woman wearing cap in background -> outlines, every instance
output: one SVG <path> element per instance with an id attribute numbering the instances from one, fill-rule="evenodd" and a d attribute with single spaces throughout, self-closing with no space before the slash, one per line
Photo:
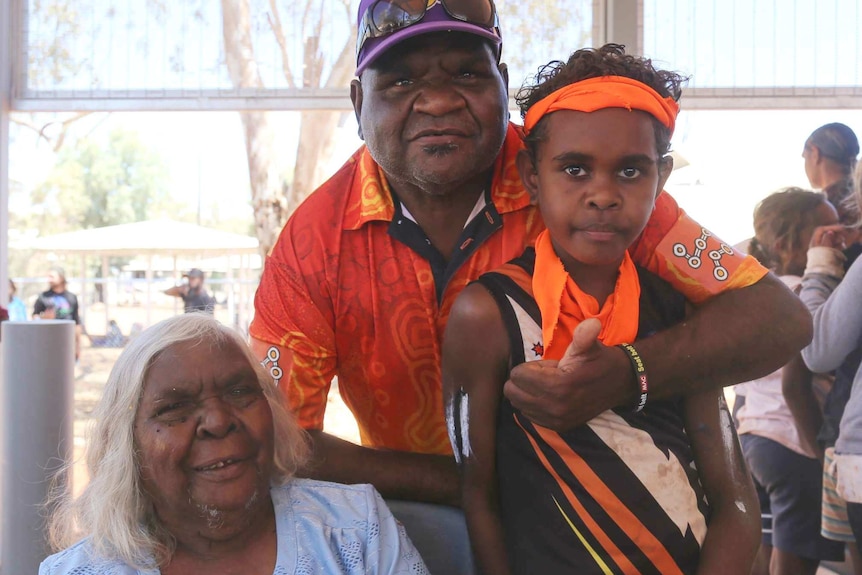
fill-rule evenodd
<path id="1" fill-rule="evenodd" d="M 857 137 L 851 128 L 841 123 L 830 123 L 817 128 L 806 141 L 802 156 L 805 161 L 806 174 L 812 187 L 821 189 L 838 212 L 840 222 L 843 226 L 840 234 L 834 234 L 835 244 L 817 244 L 818 248 L 809 253 L 810 261 L 806 276 L 806 283 L 816 282 L 817 274 L 823 272 L 840 280 L 862 252 L 859 231 L 860 212 L 858 196 L 854 194 L 853 172 L 860 149 Z M 855 573 L 862 573 L 862 561 L 848 517 L 846 502 L 837 489 L 837 469 L 835 465 L 835 447 L 839 437 L 839 430 L 862 358 L 862 347 L 858 347 L 849 353 L 832 373 L 833 377 L 822 407 L 822 420 L 817 439 L 824 452 L 824 468 L 822 506 L 822 533 L 824 537 L 846 543 L 852 557 Z M 806 411 L 816 412 L 814 407 L 809 406 Z"/>
<path id="2" fill-rule="evenodd" d="M 831 123 L 822 126 L 813 131 L 806 141 L 802 155 L 805 162 L 806 175 L 812 187 L 823 191 L 829 200 L 838 211 L 841 224 L 853 224 L 858 220 L 859 209 L 852 194 L 853 187 L 852 176 L 860 149 L 857 137 L 851 128 L 841 123 Z"/>

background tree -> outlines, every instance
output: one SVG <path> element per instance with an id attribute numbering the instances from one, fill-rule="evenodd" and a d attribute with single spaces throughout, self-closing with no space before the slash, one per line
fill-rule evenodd
<path id="1" fill-rule="evenodd" d="M 168 172 L 163 160 L 157 152 L 143 145 L 135 133 L 117 129 L 109 134 L 107 141 L 100 142 L 90 137 L 83 138 L 61 150 L 55 165 L 44 182 L 32 191 L 30 200 L 35 220 L 29 224 L 40 230 L 41 235 L 140 221 L 173 213 L 178 206 L 166 195 Z"/>
<path id="2" fill-rule="evenodd" d="M 276 176 L 272 133 L 266 112 L 254 111 L 239 112 L 244 128 L 256 231 L 262 254 L 268 253 L 290 213 L 326 176 L 324 171 L 331 158 L 335 142 L 333 135 L 343 113 L 332 111 L 306 111 L 300 113 L 298 147 L 294 164 L 292 182 L 279 182 Z M 269 0 L 268 22 L 280 50 L 284 80 L 289 88 L 329 88 L 346 87 L 353 75 L 354 63 L 355 30 L 348 24 L 352 14 L 349 0 L 288 2 L 281 6 L 274 0 Z M 235 88 L 265 88 L 255 57 L 249 0 L 221 0 L 226 64 Z M 322 38 L 332 38 L 331 29 L 339 25 L 351 30 L 343 44 L 333 53 L 324 52 Z M 282 10 L 290 22 L 297 23 L 303 41 L 301 54 L 297 54 L 290 46 L 298 39 L 286 35 L 282 22 Z"/>
<path id="3" fill-rule="evenodd" d="M 285 169 L 286 150 L 276 150 L 269 112 L 250 109 L 239 113 L 243 128 L 256 236 L 264 253 L 269 251 L 289 214 L 326 176 L 336 142 L 336 127 L 347 118 L 352 124 L 347 86 L 354 74 L 356 9 L 360 0 L 221 0 L 217 3 L 200 0 L 177 2 L 157 0 L 135 3 L 82 3 L 71 0 L 27 0 L 27 88 L 48 91 L 96 91 L 108 94 L 141 91 L 158 95 L 161 90 L 225 90 L 229 95 L 252 98 L 269 89 L 304 91 L 311 97 L 316 89 L 343 90 L 344 101 L 338 110 L 298 110 L 297 149 L 291 168 Z M 591 25 L 593 0 L 574 0 L 568 3 L 531 0 L 524 2 L 498 2 L 505 41 L 503 58 L 509 65 L 513 90 L 539 65 L 554 57 L 561 58 L 588 42 Z M 55 144 L 61 143 L 72 117 L 56 122 L 32 122 L 30 126 Z"/>

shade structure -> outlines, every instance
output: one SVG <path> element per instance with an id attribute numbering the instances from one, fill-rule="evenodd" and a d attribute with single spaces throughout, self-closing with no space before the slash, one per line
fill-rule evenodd
<path id="1" fill-rule="evenodd" d="M 110 256 L 167 255 L 224 256 L 240 254 L 256 254 L 260 245 L 256 238 L 177 221 L 162 219 L 88 229 L 33 239 L 29 247 L 42 251 L 50 251 L 73 254 L 105 255 Z"/>
<path id="2" fill-rule="evenodd" d="M 236 328 L 245 329 L 250 319 L 250 297 L 253 292 L 252 262 L 259 262 L 259 243 L 257 238 L 167 219 L 159 219 L 76 231 L 33 239 L 24 246 L 31 249 L 81 258 L 82 291 L 86 291 L 87 269 L 84 260 L 89 256 L 101 257 L 102 263 L 102 281 L 109 276 L 108 257 L 121 257 L 146 261 L 145 327 L 153 324 L 152 308 L 153 260 L 159 256 L 172 258 L 175 278 L 183 270 L 176 265 L 181 261 L 194 261 L 197 268 L 205 258 L 224 259 L 221 267 L 212 262 L 208 272 L 221 268 L 226 273 L 227 283 L 236 283 L 235 297 L 228 300 L 228 314 Z M 86 313 L 87 297 L 79 298 L 82 316 Z M 105 315 L 107 321 L 109 301 L 105 298 Z M 238 259 L 238 270 L 233 268 Z"/>

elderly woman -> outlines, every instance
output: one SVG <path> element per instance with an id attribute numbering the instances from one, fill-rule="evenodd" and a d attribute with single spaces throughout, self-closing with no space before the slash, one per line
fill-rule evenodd
<path id="1" fill-rule="evenodd" d="M 134 339 L 116 361 L 95 416 L 96 422 L 88 448 L 89 485 L 77 499 L 63 498 L 48 504 L 54 509 L 49 521 L 50 539 L 56 549 L 68 547 L 43 561 L 39 574 L 263 574 L 427 574 L 419 555 L 376 491 L 369 485 L 350 486 L 291 478 L 307 454 L 306 437 L 279 402 L 273 383 L 253 358 L 242 338 L 206 314 L 186 314 L 158 323 Z"/>

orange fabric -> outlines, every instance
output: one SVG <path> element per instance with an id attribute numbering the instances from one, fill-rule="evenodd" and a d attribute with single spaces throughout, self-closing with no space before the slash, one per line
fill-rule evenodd
<path id="1" fill-rule="evenodd" d="M 581 290 L 565 269 L 562 262 L 554 250 L 549 232 L 545 230 L 538 236 L 535 246 L 536 256 L 532 287 L 534 297 L 542 314 L 542 332 L 544 347 L 544 359 L 561 359 L 571 341 L 574 330 L 584 319 L 597 318 L 602 326 L 598 339 L 606 345 L 614 345 L 633 342 L 636 338 L 639 324 L 640 286 L 636 268 L 627 251 L 620 266 L 614 291 L 606 300 L 601 308 L 595 298 Z"/>
<path id="2" fill-rule="evenodd" d="M 640 575 L 641 571 L 636 568 L 626 554 L 622 552 L 619 548 L 598 524 L 579 500 L 568 483 L 562 479 L 548 459 L 531 434 L 526 431 L 516 416 L 513 420 L 524 432 L 536 455 L 547 472 L 553 477 L 569 503 L 593 536 L 621 570 L 624 575 Z"/>
<path id="3" fill-rule="evenodd" d="M 560 456 L 577 480 L 599 504 L 602 510 L 612 517 L 614 521 L 650 560 L 663 575 L 683 575 L 667 549 L 598 476 L 582 457 L 575 452 L 557 433 L 537 425 L 533 425 L 537 432 Z"/>
<path id="4" fill-rule="evenodd" d="M 395 208 L 381 171 L 363 146 L 340 170 L 294 211 L 267 260 L 255 298 L 255 317 L 248 331 L 271 373 L 279 374 L 279 386 L 303 428 L 321 430 L 331 382 L 337 375 L 339 391 L 357 419 L 363 445 L 428 453 L 452 453 L 443 415 L 440 375 L 440 342 L 451 305 L 463 287 L 483 274 L 520 255 L 544 227 L 522 184 L 514 160 L 522 146 L 520 128 L 510 124 L 504 147 L 494 167 L 491 196 L 503 224 L 462 266 L 451 279 L 438 306 L 430 264 L 387 233 Z M 652 217 L 638 241 L 630 248 L 634 261 L 659 275 L 695 302 L 730 286 L 740 287 L 755 282 L 756 273 L 737 278 L 738 271 L 725 281 L 713 280 L 705 287 L 686 274 L 686 268 L 670 264 L 673 254 L 655 248 L 687 218 L 671 196 L 660 194 Z"/>
<path id="5" fill-rule="evenodd" d="M 639 110 L 647 112 L 655 117 L 673 133 L 679 109 L 678 103 L 671 97 L 662 97 L 654 89 L 643 83 L 630 78 L 618 76 L 601 76 L 567 85 L 557 90 L 530 107 L 525 117 L 524 124 L 525 133 L 529 133 L 544 115 L 560 110 L 569 110 L 585 112 L 592 112 L 607 108 L 624 108 L 630 111 Z"/>
<path id="6" fill-rule="evenodd" d="M 363 445 L 425 453 L 452 454 L 444 418 L 440 369 L 442 336 L 449 311 L 457 295 L 471 280 L 521 254 L 543 228 L 541 218 L 521 184 L 514 158 L 522 145 L 519 132 L 512 126 L 494 169 L 491 196 L 503 226 L 488 238 L 451 278 L 438 305 L 430 264 L 407 246 L 391 237 L 388 232 L 395 209 L 386 181 L 365 148 L 360 149 L 341 170 L 295 210 L 268 258 L 255 299 L 255 318 L 248 331 L 265 354 L 267 344 L 281 350 L 277 368 L 284 371 L 279 386 L 303 428 L 322 429 L 330 383 L 337 375 L 339 392 L 356 417 Z"/>
<path id="7" fill-rule="evenodd" d="M 769 271 L 754 258 L 737 251 L 690 218 L 666 192 L 659 195 L 652 215 L 640 237 L 629 249 L 632 258 L 636 263 L 659 276 L 693 303 L 698 304 L 726 290 L 736 289 L 752 285 L 764 277 Z"/>

